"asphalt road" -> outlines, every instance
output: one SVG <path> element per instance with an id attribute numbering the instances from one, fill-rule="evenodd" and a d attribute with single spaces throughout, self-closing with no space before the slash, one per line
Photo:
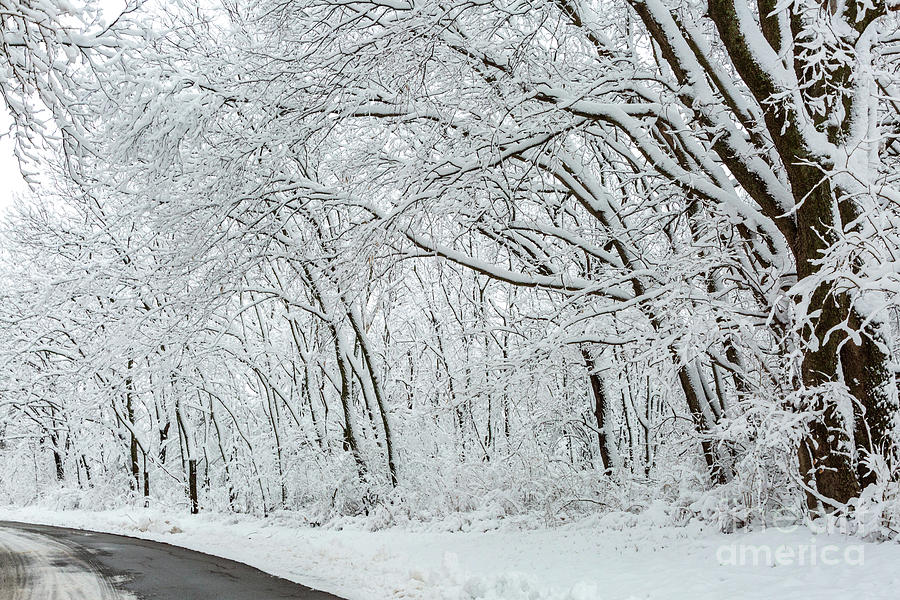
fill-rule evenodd
<path id="1" fill-rule="evenodd" d="M 243 564 L 161 543 L 120 536 L 53 527 L 6 522 L 0 522 L 0 600 L 342 600 L 335 596 L 275 577 Z"/>

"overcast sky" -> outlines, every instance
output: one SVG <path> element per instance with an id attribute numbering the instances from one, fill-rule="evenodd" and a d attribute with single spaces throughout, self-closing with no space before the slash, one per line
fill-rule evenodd
<path id="1" fill-rule="evenodd" d="M 17 162 L 13 153 L 13 144 L 11 138 L 6 134 L 9 128 L 10 118 L 5 108 L 0 103 L 0 131 L 2 135 L 0 139 L 0 211 L 4 212 L 11 206 L 14 193 L 25 191 L 26 186 L 20 174 Z"/>
<path id="2" fill-rule="evenodd" d="M 13 143 L 7 134 L 10 123 L 9 112 L 0 100 L 0 215 L 12 205 L 14 194 L 26 191 L 27 187 L 20 173 L 17 161 L 13 153 Z M 120 14 L 125 4 L 123 0 L 99 0 L 99 5 L 102 11 L 101 21 L 109 22 Z"/>

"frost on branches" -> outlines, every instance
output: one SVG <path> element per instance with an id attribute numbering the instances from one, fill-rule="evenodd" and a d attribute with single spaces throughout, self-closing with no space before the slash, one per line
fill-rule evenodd
<path id="1" fill-rule="evenodd" d="M 511 515 L 543 511 L 554 520 L 594 508 L 638 509 L 660 499 L 733 528 L 773 509 L 842 517 L 876 511 L 887 528 L 896 522 L 897 383 L 900 82 L 897 6 L 884 2 L 578 0 L 238 2 L 147 4 L 98 29 L 102 14 L 55 4 L 16 4 L 3 22 L 4 98 L 28 136 L 75 132 L 64 147 L 66 168 L 43 177 L 35 198 L 10 219 L 5 238 L 0 466 L 6 475 L 0 497 L 30 503 L 53 493 L 72 502 L 154 502 L 258 513 L 289 509 L 316 523 L 346 515 L 367 515 L 377 526 L 480 509 Z M 46 114 L 61 115 L 55 128 L 27 128 Z"/>

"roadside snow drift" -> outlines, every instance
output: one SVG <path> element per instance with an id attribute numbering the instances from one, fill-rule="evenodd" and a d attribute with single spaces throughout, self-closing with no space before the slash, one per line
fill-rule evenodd
<path id="1" fill-rule="evenodd" d="M 875 600 L 894 600 L 900 587 L 900 544 L 867 543 L 848 535 L 816 533 L 802 526 L 725 535 L 695 522 L 682 527 L 665 526 L 662 516 L 655 520 L 653 510 L 641 515 L 619 513 L 561 527 L 519 530 L 498 522 L 472 522 L 455 532 L 345 529 L 304 527 L 290 512 L 263 518 L 205 513 L 195 517 L 138 509 L 108 512 L 56 511 L 33 508 L 0 508 L 0 520 L 14 520 L 109 532 L 156 540 L 242 562 L 281 577 L 353 600 L 723 600 L 808 600 L 845 600 L 850 596 Z"/>

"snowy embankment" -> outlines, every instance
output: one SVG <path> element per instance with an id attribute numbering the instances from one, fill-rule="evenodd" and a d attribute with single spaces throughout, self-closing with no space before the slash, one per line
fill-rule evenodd
<path id="1" fill-rule="evenodd" d="M 205 514 L 194 517 L 140 509 L 97 512 L 0 507 L 0 520 L 13 520 L 117 533 L 160 541 L 244 562 L 270 573 L 355 600 L 421 599 L 426 600 L 601 600 L 637 599 L 698 600 L 791 598 L 802 599 L 895 598 L 900 588 L 900 545 L 869 543 L 837 534 L 815 534 L 806 528 L 763 531 L 725 535 L 693 523 L 682 527 L 661 526 L 650 511 L 644 515 L 619 514 L 551 529 L 517 530 L 491 522 L 460 522 L 462 532 L 409 531 L 394 529 L 379 531 L 306 527 L 288 513 L 263 519 L 230 515 Z"/>

